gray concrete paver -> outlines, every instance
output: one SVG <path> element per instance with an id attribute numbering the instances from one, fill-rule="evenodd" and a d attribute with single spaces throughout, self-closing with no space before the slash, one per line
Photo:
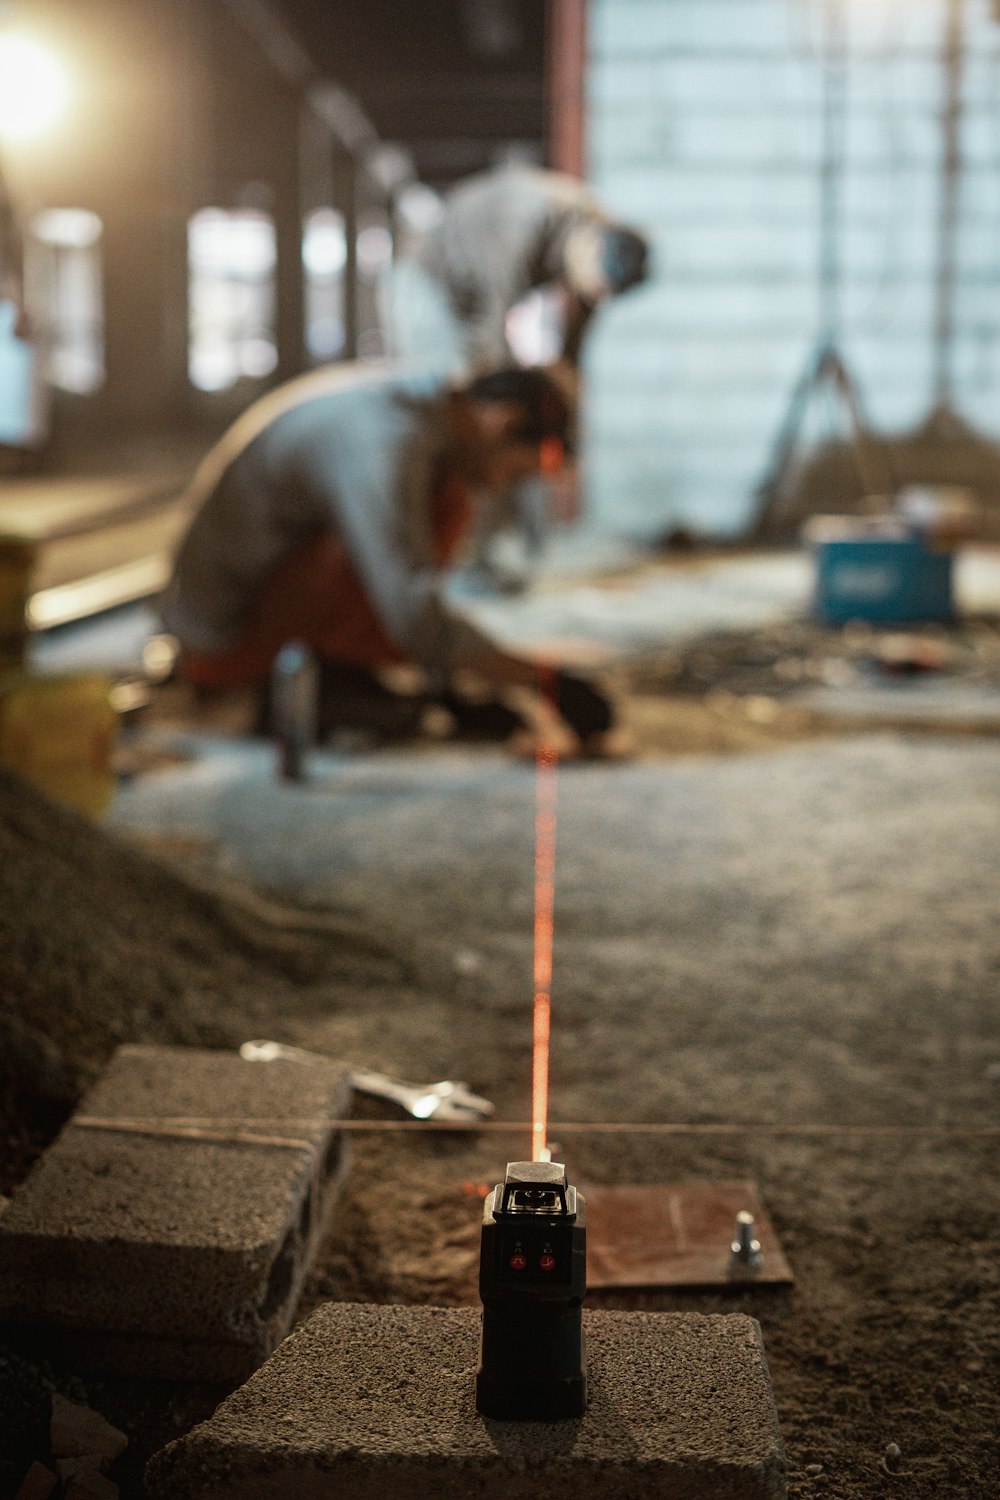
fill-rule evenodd
<path id="1" fill-rule="evenodd" d="M 290 1328 L 298 1296 L 341 1184 L 346 1159 L 342 1138 L 327 1122 L 347 1113 L 350 1085 L 338 1066 L 305 1070 L 290 1063 L 247 1063 L 234 1053 L 196 1049 L 121 1047 L 107 1070 L 13 1199 L 0 1222 L 0 1318 L 48 1332 L 90 1368 L 204 1379 L 239 1377 L 256 1367 Z"/>
<path id="2" fill-rule="evenodd" d="M 696 1500 L 777 1500 L 786 1495 L 783 1454 L 759 1326 L 745 1315 L 585 1312 L 591 1400 L 584 1418 L 560 1423 L 501 1423 L 481 1418 L 474 1409 L 474 1374 L 478 1353 L 479 1317 L 476 1310 L 329 1303 L 319 1308 L 248 1383 L 223 1403 L 210 1420 L 153 1458 L 145 1478 L 151 1500 L 373 1500 L 391 1490 L 412 1500 L 464 1500 L 470 1496 L 530 1500 L 629 1500 L 668 1494 Z"/>

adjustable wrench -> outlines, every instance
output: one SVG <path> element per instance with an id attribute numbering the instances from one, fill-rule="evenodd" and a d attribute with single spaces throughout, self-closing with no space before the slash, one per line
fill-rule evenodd
<path id="1" fill-rule="evenodd" d="M 357 1092 L 396 1103 L 415 1119 L 459 1121 L 473 1124 L 493 1116 L 494 1106 L 490 1101 L 471 1092 L 464 1082 L 448 1080 L 427 1084 L 408 1083 L 390 1076 L 368 1070 L 348 1068 L 351 1085 Z M 239 1050 L 242 1058 L 252 1061 L 269 1061 L 278 1059 L 311 1065 L 334 1061 L 308 1050 L 266 1040 L 254 1040 L 243 1043 Z"/>

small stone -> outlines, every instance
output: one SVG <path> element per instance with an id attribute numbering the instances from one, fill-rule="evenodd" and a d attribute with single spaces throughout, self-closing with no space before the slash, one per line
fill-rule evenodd
<path id="1" fill-rule="evenodd" d="M 482 967 L 482 955 L 470 948 L 460 948 L 453 954 L 453 967 L 456 973 L 465 976 L 471 976 L 477 973 Z"/>
<path id="2" fill-rule="evenodd" d="M 813 1463 L 806 1466 L 804 1471 L 807 1476 L 815 1477 L 823 1473 L 823 1465 L 819 1463 Z"/>
<path id="3" fill-rule="evenodd" d="M 891 1475 L 896 1475 L 899 1471 L 899 1467 L 901 1456 L 901 1449 L 896 1443 L 892 1442 L 886 1445 L 881 1463 L 881 1467 L 884 1472 Z"/>
<path id="4" fill-rule="evenodd" d="M 743 707 L 747 718 L 753 723 L 764 725 L 774 723 L 778 717 L 780 712 L 778 705 L 773 699 L 762 695 L 753 695 L 743 699 Z"/>
<path id="5" fill-rule="evenodd" d="M 57 1393 L 52 1398 L 52 1412 L 50 1434 L 52 1452 L 56 1457 L 69 1458 L 94 1455 L 109 1464 L 122 1453 L 128 1444 L 128 1438 L 101 1415 L 90 1408 L 69 1401 Z"/>
<path id="6" fill-rule="evenodd" d="M 57 1477 L 40 1463 L 33 1462 L 16 1494 L 15 1500 L 49 1500 L 57 1483 Z"/>
<path id="7" fill-rule="evenodd" d="M 119 1486 L 108 1479 L 97 1469 L 83 1470 L 69 1482 L 64 1491 L 64 1500 L 119 1500 Z"/>
<path id="8" fill-rule="evenodd" d="M 79 1457 L 61 1458 L 56 1461 L 56 1468 L 61 1479 L 64 1484 L 84 1473 L 100 1469 L 102 1465 L 102 1458 L 95 1453 Z"/>

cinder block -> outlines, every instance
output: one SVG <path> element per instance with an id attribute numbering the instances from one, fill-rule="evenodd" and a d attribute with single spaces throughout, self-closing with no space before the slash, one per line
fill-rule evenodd
<path id="1" fill-rule="evenodd" d="M 292 1062 L 247 1062 L 234 1053 L 193 1049 L 124 1046 L 0 1218 L 0 1321 L 33 1326 L 84 1368 L 183 1379 L 223 1380 L 244 1378 L 264 1360 L 290 1328 L 302 1284 L 346 1172 L 346 1139 L 329 1124 L 350 1110 L 350 1075 L 338 1066 L 306 1068 Z"/>
<path id="2" fill-rule="evenodd" d="M 474 1409 L 474 1383 L 480 1320 L 476 1309 L 326 1304 L 294 1332 L 248 1383 L 222 1404 L 211 1419 L 155 1456 L 145 1470 L 149 1500 L 379 1500 L 390 1494 L 413 1500 L 629 1500 L 668 1495 L 681 1500 L 782 1500 L 786 1494 L 784 1458 L 759 1328 L 748 1316 L 585 1312 L 591 1402 L 583 1419 L 552 1423 L 504 1423 L 482 1419 Z"/>

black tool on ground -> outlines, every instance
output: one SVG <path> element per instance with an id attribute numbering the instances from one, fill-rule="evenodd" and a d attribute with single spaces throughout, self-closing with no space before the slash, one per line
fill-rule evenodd
<path id="1" fill-rule="evenodd" d="M 306 773 L 305 763 L 309 749 L 315 744 L 316 732 L 317 670 L 315 661 L 307 647 L 297 641 L 284 646 L 276 655 L 271 676 L 271 701 L 281 777 L 286 780 L 303 780 Z"/>
<path id="2" fill-rule="evenodd" d="M 568 1182 L 565 1165 L 548 1162 L 514 1162 L 507 1165 L 505 1181 L 497 1185 L 485 1199 L 481 1242 L 480 1294 L 483 1305 L 480 1363 L 476 1379 L 476 1406 L 481 1415 L 500 1420 L 552 1420 L 582 1416 L 588 1402 L 582 1308 L 586 1285 L 585 1201 Z"/>

